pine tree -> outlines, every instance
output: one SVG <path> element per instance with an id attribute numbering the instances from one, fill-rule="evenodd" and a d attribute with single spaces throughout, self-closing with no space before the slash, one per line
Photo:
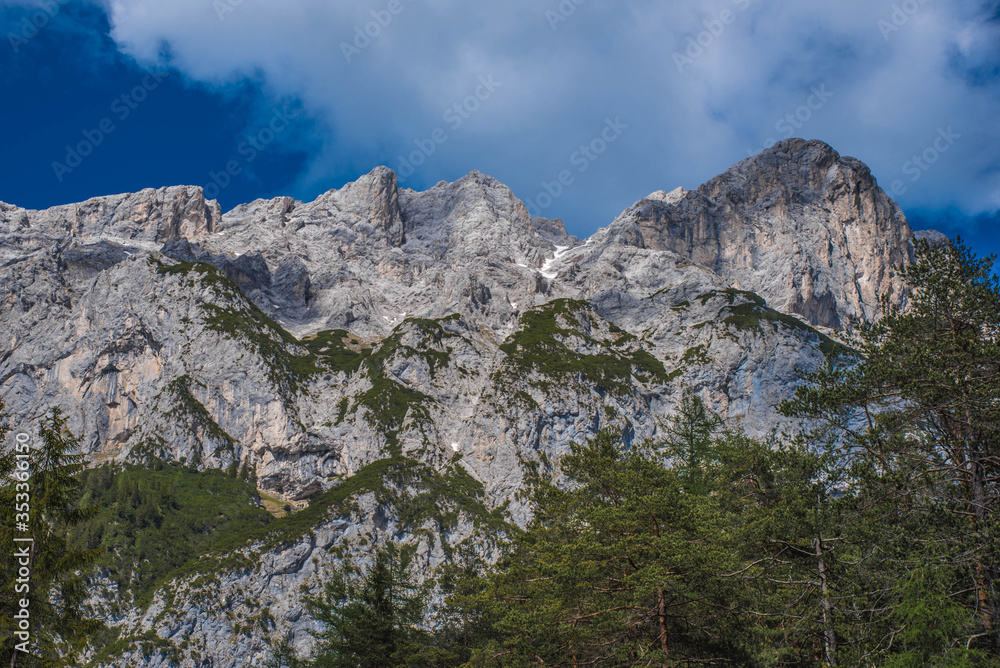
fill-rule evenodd
<path id="1" fill-rule="evenodd" d="M 994 258 L 978 259 L 959 241 L 943 244 L 917 243 L 914 264 L 900 269 L 912 290 L 905 309 L 884 302 L 885 316 L 878 322 L 860 327 L 857 364 L 828 365 L 782 409 L 787 414 L 822 420 L 835 429 L 845 450 L 883 479 L 894 479 L 898 511 L 886 528 L 905 531 L 906 550 L 895 557 L 898 576 L 889 622 L 895 625 L 893 651 L 900 661 L 964 660 L 978 648 L 1000 657 L 1000 410 L 1000 286 L 992 270 Z M 966 609 L 965 621 L 950 623 L 954 633 L 940 638 L 934 649 L 907 636 L 918 617 L 933 622 L 934 611 L 926 609 L 926 600 L 937 599 L 954 617 L 959 609 Z"/>
<path id="2" fill-rule="evenodd" d="M 675 469 L 685 477 L 685 486 L 691 493 L 706 494 L 711 483 L 706 475 L 715 453 L 715 441 L 723 424 L 717 415 L 712 414 L 702 400 L 688 390 L 685 390 L 678 411 L 671 419 L 661 446 L 667 456 L 673 460 Z"/>
<path id="3" fill-rule="evenodd" d="M 14 538 L 31 537 L 27 560 L 30 573 L 27 583 L 17 581 L 19 563 L 6 558 L 0 566 L 0 606 L 3 610 L 0 633 L 3 639 L 0 661 L 12 668 L 53 667 L 72 666 L 92 634 L 100 628 L 100 623 L 86 614 L 82 604 L 86 594 L 81 571 L 97 557 L 93 551 L 71 550 L 67 543 L 66 528 L 92 517 L 93 510 L 79 507 L 79 484 L 75 477 L 83 468 L 83 455 L 79 454 L 78 441 L 69 431 L 59 409 L 53 409 L 50 415 L 44 419 L 38 432 L 40 447 L 30 452 L 30 475 L 26 482 L 9 478 L 15 469 L 15 452 L 6 453 L 0 461 L 0 474 L 4 482 L 0 490 L 0 501 L 7 519 L 0 526 L 0 545 L 5 555 L 15 554 L 15 545 L 21 547 L 27 543 L 15 543 Z M 22 598 L 29 602 L 31 641 L 28 654 L 15 650 L 14 615 Z M 24 489 L 29 490 L 28 532 L 16 531 L 12 510 Z M 15 584 L 27 585 L 29 591 L 15 590 Z"/>
<path id="4" fill-rule="evenodd" d="M 543 482 L 535 493 L 536 515 L 533 524 L 494 571 L 482 593 L 482 605 L 494 604 L 488 613 L 497 637 L 478 650 L 475 665 L 522 666 L 672 666 L 689 660 L 708 664 L 739 659 L 739 653 L 731 641 L 737 613 L 728 606 L 733 593 L 714 575 L 734 568 L 726 528 L 710 495 L 701 496 L 684 487 L 690 477 L 665 467 L 663 448 L 650 442 L 623 448 L 619 434 L 603 431 L 585 444 L 575 444 L 561 463 L 566 486 Z"/>
<path id="5" fill-rule="evenodd" d="M 306 607 L 324 629 L 314 634 L 318 642 L 314 660 L 307 665 L 317 668 L 386 668 L 409 665 L 409 658 L 425 646 L 426 635 L 417 628 L 423 620 L 426 604 L 425 592 L 413 582 L 408 572 L 409 555 L 390 544 L 377 550 L 372 567 L 359 576 L 346 565 L 337 570 L 326 583 L 322 596 L 306 599 Z"/>
<path id="6" fill-rule="evenodd" d="M 858 483 L 853 472 L 842 469 L 842 462 L 819 443 L 773 435 L 764 440 L 752 439 L 737 430 L 721 434 L 714 446 L 719 463 L 712 472 L 713 492 L 735 531 L 739 569 L 720 576 L 739 582 L 739 598 L 732 601 L 751 617 L 741 634 L 746 651 L 758 666 L 806 666 L 863 665 L 859 658 L 872 643 L 865 611 L 872 607 L 870 592 L 879 589 L 870 571 L 883 565 L 872 555 L 881 534 L 876 534 L 867 486 Z"/>

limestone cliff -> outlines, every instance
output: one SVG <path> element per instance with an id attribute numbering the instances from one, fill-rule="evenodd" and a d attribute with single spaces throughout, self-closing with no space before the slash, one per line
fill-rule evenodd
<path id="1" fill-rule="evenodd" d="M 567 234 L 560 220 L 531 219 L 523 204 L 504 185 L 478 172 L 423 192 L 398 188 L 395 174 L 384 167 L 308 203 L 283 197 L 246 203 L 225 214 L 197 188 L 175 186 L 35 212 L 0 203 L 0 393 L 18 424 L 30 425 L 54 405 L 63 408 L 92 462 L 168 459 L 199 468 L 250 467 L 262 490 L 292 503 L 353 485 L 357 502 L 349 509 L 324 502 L 310 507 L 308 531 L 245 545 L 238 562 L 209 556 L 202 567 L 215 575 L 166 583 L 150 606 L 118 609 L 106 595 L 94 595 L 95 611 L 123 630 L 120 653 L 106 665 L 195 665 L 189 645 L 218 667 L 246 666 L 266 655 L 267 639 L 292 631 L 301 648 L 310 642 L 299 598 L 317 584 L 337 553 L 364 555 L 360 546 L 377 535 L 416 541 L 428 575 L 447 560 L 452 545 L 469 540 L 488 558 L 492 548 L 482 528 L 497 520 L 523 524 L 532 512 L 521 494 L 526 470 L 555 463 L 573 442 L 615 425 L 626 440 L 655 438 L 686 387 L 700 395 L 718 412 L 758 433 L 780 423 L 774 407 L 794 390 L 800 375 L 845 350 L 831 337 L 853 318 L 877 318 L 880 298 L 905 299 L 895 266 L 908 260 L 913 235 L 898 207 L 880 190 L 866 167 L 821 143 L 789 140 L 737 165 L 694 191 L 654 192 L 584 242 Z M 437 504 L 458 518 L 443 530 L 438 517 L 401 518 L 384 495 L 360 484 L 388 471 L 407 472 L 393 490 L 397 496 L 433 488 Z M 253 631 L 233 621 L 264 609 L 272 620 Z M 474 503 L 448 494 L 458 488 L 479 490 Z M 137 649 L 155 636 L 155 652 Z"/>

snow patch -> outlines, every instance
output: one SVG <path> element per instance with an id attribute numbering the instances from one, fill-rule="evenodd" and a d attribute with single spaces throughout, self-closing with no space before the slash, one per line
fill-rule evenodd
<path id="1" fill-rule="evenodd" d="M 570 247 L 568 246 L 557 246 L 553 258 L 547 259 L 543 265 L 538 271 L 543 277 L 550 279 L 555 279 L 558 274 L 558 270 L 554 270 L 553 268 L 558 261 L 569 251 Z"/>

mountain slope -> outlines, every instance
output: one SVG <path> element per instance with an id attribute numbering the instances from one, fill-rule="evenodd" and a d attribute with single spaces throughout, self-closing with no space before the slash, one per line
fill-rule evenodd
<path id="1" fill-rule="evenodd" d="M 94 603 L 122 629 L 121 665 L 166 665 L 163 651 L 140 660 L 133 646 L 144 633 L 210 639 L 215 666 L 243 665 L 266 645 L 260 637 L 240 635 L 224 617 L 253 601 L 276 619 L 269 632 L 297 631 L 297 643 L 307 644 L 299 588 L 313 588 L 336 552 L 362 554 L 364 540 L 399 534 L 419 543 L 426 573 L 432 573 L 463 540 L 490 554 L 482 528 L 499 516 L 522 525 L 531 513 L 520 493 L 526 472 L 555 463 L 571 443 L 615 425 L 626 440 L 654 438 L 686 387 L 700 394 L 712 408 L 760 433 L 780 423 L 774 407 L 793 392 L 800 376 L 844 349 L 828 336 L 855 317 L 877 318 L 879 295 L 904 299 L 893 266 L 909 258 L 911 232 L 898 208 L 877 186 L 866 167 L 821 143 L 789 140 L 732 168 L 693 192 L 654 193 L 584 242 L 567 235 L 560 220 L 531 219 L 522 203 L 503 185 L 478 171 L 425 192 L 398 189 L 395 173 L 383 167 L 308 204 L 285 198 L 247 203 L 225 214 L 197 188 L 176 187 L 101 198 L 39 212 L 0 205 L 0 385 L 16 424 L 36 419 L 52 406 L 62 406 L 92 462 L 170 460 L 201 469 L 249 469 L 264 492 L 291 502 L 313 499 L 303 530 L 246 543 L 239 569 L 226 559 L 205 562 L 215 578 L 166 584 L 149 607 L 136 606 L 117 616 L 100 596 Z M 467 489 L 453 504 L 410 517 L 415 501 L 445 490 Z M 442 532 L 440 512 L 456 517 Z M 211 587 L 226 595 L 204 599 Z"/>

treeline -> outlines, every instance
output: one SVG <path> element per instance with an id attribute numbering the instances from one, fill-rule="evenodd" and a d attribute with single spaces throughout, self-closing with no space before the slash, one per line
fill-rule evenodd
<path id="1" fill-rule="evenodd" d="M 859 326 L 855 356 L 832 361 L 781 407 L 786 415 L 808 418 L 816 429 L 807 436 L 757 439 L 723 427 L 696 396 L 687 395 L 664 440 L 625 446 L 617 433 L 605 431 L 561 459 L 558 474 L 534 480 L 535 518 L 529 527 L 513 537 L 502 560 L 486 569 L 454 566 L 444 579 L 447 603 L 431 613 L 407 568 L 406 554 L 384 546 L 368 569 L 340 571 L 308 606 L 321 627 L 313 657 L 299 660 L 286 642 L 277 645 L 272 666 L 363 667 L 389 666 L 558 667 L 690 666 L 817 667 L 822 666 L 969 667 L 1000 665 L 1000 517 L 1000 292 L 990 259 L 978 260 L 960 242 L 950 245 L 918 244 L 916 263 L 902 270 L 914 290 L 905 311 L 884 303 L 886 315 L 879 323 Z"/>
<path id="2" fill-rule="evenodd" d="M 260 506 L 253 474 L 243 469 L 197 471 L 178 464 L 152 460 L 147 467 L 110 465 L 85 470 L 79 440 L 68 430 L 64 416 L 56 408 L 41 422 L 38 432 L 0 456 L 0 503 L 5 521 L 0 526 L 0 550 L 10 558 L 0 561 L 0 665 L 16 668 L 63 668 L 80 665 L 79 658 L 117 638 L 117 630 L 110 628 L 84 603 L 89 596 L 99 593 L 107 607 L 103 613 L 118 617 L 126 608 L 147 606 L 155 589 L 180 568 L 224 544 L 244 544 L 275 518 Z M 0 442 L 10 433 L 0 401 Z M 27 607 L 28 617 L 17 617 Z M 28 465 L 19 465 L 18 453 Z"/>
<path id="3" fill-rule="evenodd" d="M 312 660 L 297 660 L 287 646 L 280 647 L 273 667 L 336 666 L 672 666 L 693 665 L 778 666 L 997 666 L 996 654 L 978 602 L 975 562 L 969 559 L 976 542 L 963 515 L 905 504 L 898 478 L 859 464 L 844 472 L 838 459 L 814 452 L 803 442 L 751 439 L 737 432 L 712 433 L 716 425 L 698 400 L 690 397 L 669 441 L 623 449 L 617 434 L 607 431 L 562 459 L 563 483 L 539 482 L 534 495 L 538 510 L 532 526 L 513 540 L 504 559 L 484 573 L 475 568 L 450 574 L 448 605 L 427 618 L 426 597 L 406 568 L 407 558 L 389 547 L 377 553 L 374 566 L 359 573 L 344 569 L 308 607 L 324 628 Z"/>

